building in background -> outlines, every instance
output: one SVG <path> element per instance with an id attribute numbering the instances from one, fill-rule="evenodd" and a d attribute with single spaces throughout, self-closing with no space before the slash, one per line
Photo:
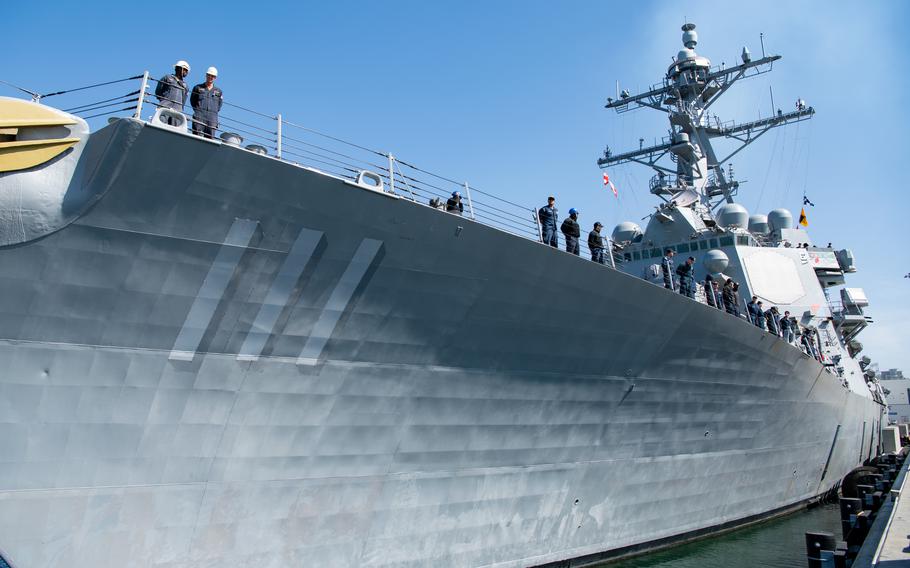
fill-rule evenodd
<path id="1" fill-rule="evenodd" d="M 879 372 L 879 379 L 884 381 L 889 380 L 902 380 L 904 379 L 902 371 L 898 369 L 893 368 L 891 369 Z"/>
<path id="2" fill-rule="evenodd" d="M 882 381 L 888 381 L 882 385 L 885 393 L 888 406 L 889 423 L 903 423 L 910 422 L 910 379 L 905 379 L 901 370 L 894 369 L 877 372 L 878 378 Z"/>

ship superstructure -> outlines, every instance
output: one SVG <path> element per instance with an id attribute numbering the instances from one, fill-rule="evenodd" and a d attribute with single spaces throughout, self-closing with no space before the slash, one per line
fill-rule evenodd
<path id="1" fill-rule="evenodd" d="M 751 215 L 734 199 L 739 189 L 730 160 L 771 129 L 812 118 L 816 111 L 799 98 L 791 112 L 777 111 L 771 116 L 747 122 L 723 121 L 709 110 L 737 81 L 769 72 L 780 56 L 763 54 L 756 60 L 744 46 L 738 66 L 712 66 L 710 60 L 695 52 L 698 41 L 695 24 L 687 23 L 682 28 L 683 49 L 676 55 L 662 82 L 636 96 L 623 89 L 615 99 L 609 98 L 606 107 L 621 113 L 641 108 L 667 113 L 670 133 L 658 144 L 616 154 L 608 148 L 597 162 L 601 169 L 634 162 L 652 168 L 655 172 L 649 183 L 650 192 L 662 200 L 643 231 L 635 222 L 621 222 L 612 233 L 614 252 L 620 259 L 623 270 L 662 285 L 659 264 L 667 249 L 675 251 L 678 263 L 691 256 L 697 259 L 697 274 L 709 274 L 721 283 L 731 277 L 741 285 L 739 308 L 746 317 L 746 303 L 753 295 L 783 313 L 790 310 L 801 326 L 819 330 L 821 356 L 828 368 L 858 392 L 864 392 L 867 380 L 877 399 L 881 395 L 873 376 L 854 360 L 863 347 L 856 337 L 872 320 L 862 312 L 869 302 L 861 288 L 845 288 L 845 274 L 856 271 L 851 250 L 815 246 L 786 209 L 775 209 L 766 214 Z M 715 138 L 731 141 L 733 146 L 720 155 L 712 142 Z M 832 288 L 840 293 L 837 301 L 829 301 Z"/>
<path id="2" fill-rule="evenodd" d="M 737 76 L 759 69 L 747 61 L 732 75 L 711 71 L 691 45 L 672 67 L 663 92 L 623 101 L 671 107 L 678 168 L 652 187 L 666 202 L 643 231 L 614 232 L 620 263 L 614 269 L 538 243 L 527 207 L 492 224 L 489 216 L 507 210 L 508 202 L 480 203 L 478 189 L 419 169 L 387 153 L 369 151 L 361 163 L 347 162 L 360 145 L 332 152 L 307 141 L 279 114 L 270 126 L 233 122 L 263 141 L 243 147 L 236 132 L 211 140 L 190 135 L 185 114 L 158 108 L 150 118 L 147 72 L 138 91 L 61 111 L 33 102 L 0 97 L 0 519 L 0 558 L 17 568 L 197 568 L 205 566 L 522 566 L 591 562 L 794 510 L 832 488 L 847 472 L 878 452 L 883 407 L 847 348 L 866 321 L 858 292 L 838 313 L 824 299 L 824 289 L 849 270 L 842 255 L 802 244 L 783 214 L 769 217 L 770 231 L 757 231 L 730 202 L 712 214 L 716 199 L 732 200 L 737 184 L 707 143 L 713 131 L 699 112 Z M 673 244 L 767 299 L 802 311 L 803 324 L 831 331 L 824 362 L 736 317 L 642 279 L 655 250 Z M 462 216 L 428 205 L 422 190 L 463 191 L 468 203 Z M 112 108 L 116 117 L 92 132 L 85 119 Z M 771 120 L 799 120 L 812 114 L 804 109 Z"/>

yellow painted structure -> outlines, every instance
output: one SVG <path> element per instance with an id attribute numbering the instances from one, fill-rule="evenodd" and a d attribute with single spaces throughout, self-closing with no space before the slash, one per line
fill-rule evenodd
<path id="1" fill-rule="evenodd" d="M 38 140 L 10 140 L 0 141 L 0 172 L 11 172 L 30 168 L 47 162 L 75 145 L 80 139 L 75 137 Z M 75 119 L 52 108 L 23 100 L 3 98 L 0 101 L 0 129 L 4 134 L 4 138 L 8 138 L 14 134 L 18 135 L 23 128 L 38 127 L 65 126 L 78 123 Z"/>

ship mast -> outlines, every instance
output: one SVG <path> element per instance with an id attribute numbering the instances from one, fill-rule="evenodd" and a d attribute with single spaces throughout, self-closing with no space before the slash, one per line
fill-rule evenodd
<path id="1" fill-rule="evenodd" d="M 731 171 L 725 172 L 724 165 L 744 148 L 775 127 L 812 118 L 815 110 L 799 100 L 794 111 L 784 113 L 779 109 L 770 117 L 744 123 L 722 122 L 717 116 L 708 113 L 709 108 L 737 81 L 769 72 L 781 55 L 764 55 L 755 61 L 745 46 L 741 54 L 742 63 L 733 67 L 711 67 L 710 60 L 695 53 L 698 38 L 693 23 L 682 25 L 684 47 L 675 58 L 662 82 L 653 86 L 646 92 L 634 95 L 625 90 L 618 94 L 618 99 L 609 98 L 606 107 L 621 113 L 640 108 L 649 108 L 667 113 L 670 124 L 669 135 L 658 144 L 614 155 L 608 147 L 597 163 L 602 168 L 633 162 L 649 166 L 658 173 L 650 181 L 650 191 L 665 201 L 672 201 L 683 192 L 694 191 L 700 203 L 712 208 L 724 202 L 732 203 L 739 186 Z M 711 140 L 722 137 L 735 142 L 735 148 L 724 157 L 718 157 Z M 668 157 L 675 165 L 665 164 Z"/>

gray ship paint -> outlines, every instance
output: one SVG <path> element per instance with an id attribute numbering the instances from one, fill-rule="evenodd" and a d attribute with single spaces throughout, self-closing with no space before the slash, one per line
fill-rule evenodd
<path id="1" fill-rule="evenodd" d="M 192 361 L 212 318 L 237 267 L 258 226 L 258 221 L 237 218 L 232 225 L 195 299 L 168 358 L 174 360 Z"/>
<path id="2" fill-rule="evenodd" d="M 324 233 L 303 228 L 300 232 L 275 279 L 237 356 L 238 361 L 254 361 L 258 359 L 274 329 L 275 324 L 288 303 L 300 277 L 313 258 L 313 255 L 320 243 L 324 241 Z"/>
<path id="3" fill-rule="evenodd" d="M 0 547 L 17 567 L 190 568 L 221 565 L 358 567 L 493 566 L 514 568 L 586 557 L 716 528 L 803 503 L 831 487 L 878 447 L 883 410 L 853 357 L 832 368 L 745 321 L 641 279 L 476 222 L 242 149 L 123 118 L 92 134 L 83 151 L 65 155 L 95 174 L 78 190 L 93 203 L 63 216 L 53 175 L 0 175 L 0 196 L 15 192 L 46 209 L 36 218 L 14 202 L 0 216 L 29 226 L 0 228 L 9 239 L 0 254 Z M 775 248 L 773 259 L 742 228 L 717 233 L 731 272 L 777 295 L 766 268 L 792 263 L 787 293 L 809 292 L 803 320 L 818 323 L 828 355 L 843 351 L 815 271 L 793 249 Z M 655 230 L 693 254 L 690 228 L 706 233 L 705 221 L 679 202 L 655 220 Z M 323 235 L 306 261 L 315 234 Z"/>
<path id="4" fill-rule="evenodd" d="M 297 365 L 316 365 L 341 316 L 350 302 L 357 288 L 361 283 L 366 275 L 368 270 L 382 247 L 382 242 L 374 239 L 364 239 L 361 243 L 333 291 L 297 360 Z"/>
<path id="5" fill-rule="evenodd" d="M 282 566 L 528 566 L 594 554 L 710 527 L 809 499 L 839 479 L 875 446 L 882 408 L 868 396 L 845 387 L 815 360 L 743 321 L 632 276 L 406 200 L 396 200 L 229 146 L 210 144 L 123 119 L 96 134 L 123 156 L 123 166 L 105 197 L 75 223 L 42 239 L 0 250 L 7 270 L 0 274 L 0 362 L 0 417 L 0 544 L 17 566 L 189 567 L 228 562 Z M 267 352 L 254 361 L 236 361 L 247 336 L 303 228 L 324 234 L 326 244 L 286 318 L 278 317 Z M 232 270 L 218 307 L 192 362 L 168 358 L 237 218 L 261 220 L 256 247 L 229 246 L 244 257 Z M 838 423 L 842 425 L 824 482 L 819 484 Z M 167 172 L 149 173 L 147 163 L 172 163 Z M 229 171 L 257 171 L 256 185 Z M 318 365 L 296 365 L 302 354 L 320 360 Z M 548 312 L 534 309 L 546 297 Z"/>

